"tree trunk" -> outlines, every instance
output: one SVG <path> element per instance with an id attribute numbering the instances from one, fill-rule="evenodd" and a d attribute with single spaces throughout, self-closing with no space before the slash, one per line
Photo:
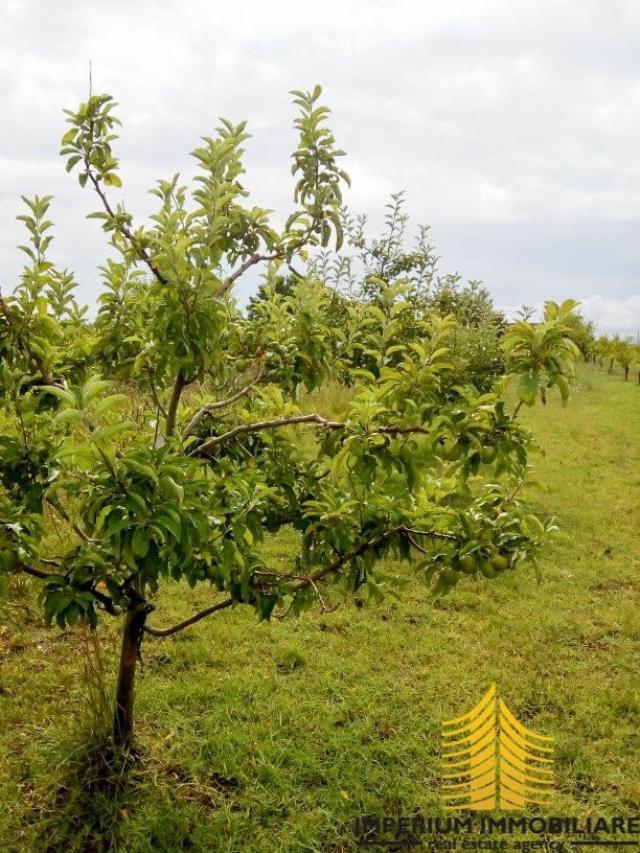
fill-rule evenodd
<path id="1" fill-rule="evenodd" d="M 144 625 L 150 609 L 146 602 L 133 604 L 126 610 L 122 635 L 120 663 L 118 677 L 113 725 L 113 735 L 115 744 L 126 749 L 130 748 L 133 740 L 135 681 L 136 667 Z"/>

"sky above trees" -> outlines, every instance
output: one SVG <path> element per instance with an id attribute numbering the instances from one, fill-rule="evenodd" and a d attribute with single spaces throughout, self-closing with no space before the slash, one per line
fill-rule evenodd
<path id="1" fill-rule="evenodd" d="M 225 4 L 111 0 L 108 4 L 7 0 L 0 18 L 0 84 L 4 131 L 0 139 L 0 287 L 9 291 L 19 275 L 21 230 L 16 220 L 20 194 L 52 193 L 56 235 L 53 257 L 76 271 L 84 300 L 94 301 L 100 287 L 97 267 L 106 257 L 105 238 L 95 223 L 84 219 L 94 202 L 65 171 L 57 148 L 65 125 L 61 111 L 87 97 L 90 59 L 94 89 L 115 95 L 124 127 L 119 147 L 124 185 L 113 197 L 125 197 L 129 211 L 144 218 L 154 205 L 146 191 L 158 177 L 194 173 L 189 151 L 217 126 L 217 116 L 249 120 L 246 181 L 255 204 L 274 208 L 276 220 L 286 215 L 292 186 L 288 158 L 295 140 L 288 89 L 322 85 L 333 112 L 332 127 L 348 155 L 344 163 L 354 182 L 347 199 L 353 212 L 368 211 L 373 230 L 380 224 L 388 194 L 404 188 L 413 223 L 428 222 L 445 271 L 484 281 L 498 305 L 511 306 L 570 296 L 579 298 L 603 331 L 640 330 L 640 4 L 634 0 L 540 0 L 431 2 L 327 2 L 319 6 L 294 2 Z M 257 281 L 248 279 L 239 295 L 245 298 Z"/>

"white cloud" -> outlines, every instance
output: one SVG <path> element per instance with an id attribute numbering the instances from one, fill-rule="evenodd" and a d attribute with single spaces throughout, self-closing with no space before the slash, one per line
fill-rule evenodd
<path id="1" fill-rule="evenodd" d="M 98 285 L 95 267 L 104 260 L 104 241 L 95 224 L 82 219 L 95 203 L 65 172 L 56 154 L 63 126 L 61 110 L 86 96 L 88 62 L 93 61 L 94 90 L 113 92 L 125 123 L 120 144 L 127 207 L 140 216 L 151 210 L 146 190 L 155 178 L 192 170 L 188 152 L 216 126 L 217 115 L 249 120 L 254 137 L 247 146 L 248 181 L 254 202 L 286 213 L 291 193 L 288 157 L 294 140 L 287 89 L 323 83 L 338 141 L 349 153 L 346 164 L 354 179 L 349 201 L 356 210 L 366 208 L 378 222 L 389 191 L 405 188 L 414 220 L 430 222 L 445 267 L 484 281 L 499 302 L 528 302 L 578 293 L 623 301 L 640 291 L 640 157 L 640 4 L 634 0 L 512 0 L 459 0 L 455 3 L 417 3 L 413 0 L 327 0 L 322 9 L 290 0 L 272 4 L 247 0 L 240 6 L 200 0 L 140 0 L 135 4 L 119 0 L 100 6 L 75 0 L 7 0 L 0 21 L 0 77 L 4 134 L 0 141 L 0 286 L 14 284 L 21 261 L 14 247 L 23 238 L 15 221 L 20 193 L 55 193 L 56 258 L 77 270 L 85 297 L 94 299 Z"/>
<path id="2" fill-rule="evenodd" d="M 606 298 L 600 295 L 594 295 L 583 299 L 580 309 L 584 316 L 593 321 L 596 326 L 597 331 L 603 334 L 632 334 L 636 336 L 640 335 L 640 295 L 636 295 L 623 299 Z"/>
<path id="3" fill-rule="evenodd" d="M 627 298 L 619 298 L 607 297 L 597 294 L 580 299 L 578 311 L 583 316 L 594 323 L 597 334 L 631 336 L 636 340 L 640 340 L 640 295 L 634 295 Z M 515 319 L 523 306 L 509 305 L 501 305 L 497 308 L 502 311 L 508 319 Z M 533 320 L 540 319 L 543 307 L 543 302 L 537 302 L 529 306 L 534 309 Z"/>

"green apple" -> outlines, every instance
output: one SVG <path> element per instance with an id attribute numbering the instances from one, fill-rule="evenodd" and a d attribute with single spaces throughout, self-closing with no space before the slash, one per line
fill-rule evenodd
<path id="1" fill-rule="evenodd" d="M 475 557 L 470 554 L 462 557 L 459 561 L 458 565 L 460 570 L 466 574 L 472 575 L 476 573 L 477 569 L 477 563 Z"/>

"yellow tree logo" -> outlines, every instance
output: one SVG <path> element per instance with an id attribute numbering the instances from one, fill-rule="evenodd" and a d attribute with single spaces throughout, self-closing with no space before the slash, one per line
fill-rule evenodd
<path id="1" fill-rule="evenodd" d="M 443 722 L 443 771 L 445 806 L 448 810 L 469 809 L 477 810 L 520 809 L 531 803 L 546 804 L 553 782 L 553 739 L 531 731 L 517 720 L 502 699 L 498 698 L 495 683 L 475 707 L 463 716 Z"/>

